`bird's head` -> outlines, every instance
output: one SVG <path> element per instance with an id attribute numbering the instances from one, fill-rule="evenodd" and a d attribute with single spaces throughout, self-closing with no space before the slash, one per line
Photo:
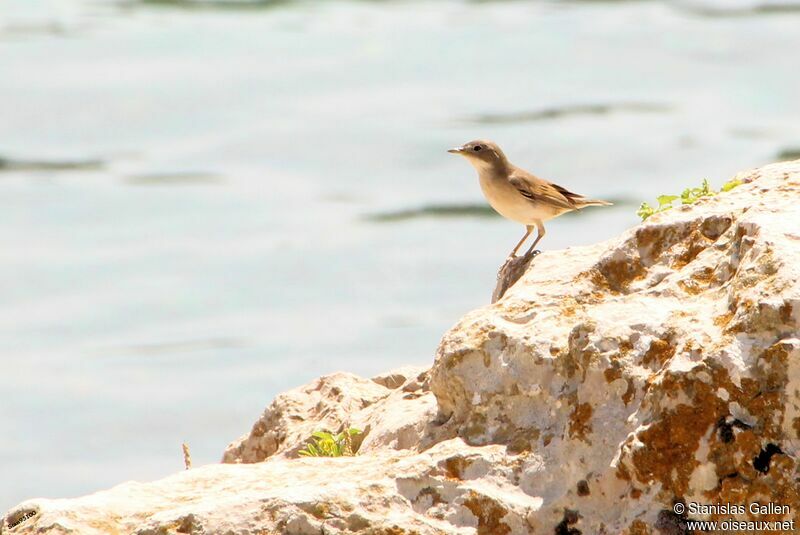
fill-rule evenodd
<path id="1" fill-rule="evenodd" d="M 507 163 L 506 157 L 498 145 L 492 141 L 484 140 L 475 140 L 458 147 L 456 147 L 447 151 L 454 154 L 459 154 L 465 157 L 473 167 L 479 170 L 490 169 L 495 169 L 504 167 Z"/>

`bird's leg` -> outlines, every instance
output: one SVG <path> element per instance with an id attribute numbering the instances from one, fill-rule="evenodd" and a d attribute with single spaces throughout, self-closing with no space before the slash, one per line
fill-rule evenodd
<path id="1" fill-rule="evenodd" d="M 530 225 L 526 225 L 526 232 L 522 238 L 514 248 L 509 255 L 509 258 L 514 257 L 517 251 L 520 247 L 526 240 L 531 233 L 534 227 Z"/>
<path id="2" fill-rule="evenodd" d="M 540 220 L 536 222 L 537 232 L 537 236 L 534 242 L 531 246 L 526 253 L 526 257 L 527 256 L 533 253 L 538 242 L 544 237 L 545 233 L 545 229 L 543 223 L 544 222 Z"/>

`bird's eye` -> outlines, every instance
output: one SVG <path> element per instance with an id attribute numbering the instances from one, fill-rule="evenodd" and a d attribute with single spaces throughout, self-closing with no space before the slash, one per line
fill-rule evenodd
<path id="1" fill-rule="evenodd" d="M 480 151 L 483 148 L 479 145 L 475 145 L 477 146 L 474 146 L 473 150 L 476 152 Z"/>

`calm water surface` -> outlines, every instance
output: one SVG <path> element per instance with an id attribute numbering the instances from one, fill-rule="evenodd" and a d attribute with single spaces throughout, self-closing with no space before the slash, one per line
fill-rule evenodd
<path id="1" fill-rule="evenodd" d="M 182 469 L 181 442 L 189 442 L 196 464 L 217 462 L 227 442 L 246 432 L 275 394 L 327 372 L 345 369 L 366 376 L 404 364 L 430 364 L 439 338 L 464 313 L 488 302 L 496 268 L 522 233 L 522 227 L 487 215 L 473 170 L 444 150 L 478 136 L 499 140 L 513 161 L 584 194 L 616 200 L 616 206 L 553 221 L 543 245 L 547 251 L 609 238 L 635 223 L 638 202 L 709 179 L 717 186 L 737 171 L 796 152 L 800 146 L 800 67 L 800 12 L 785 4 L 661 2 L 284 2 L 272 4 L 8 0 L 0 6 L 0 461 L 0 511 L 32 496 L 65 497 L 88 493 L 129 479 L 150 480 Z"/>

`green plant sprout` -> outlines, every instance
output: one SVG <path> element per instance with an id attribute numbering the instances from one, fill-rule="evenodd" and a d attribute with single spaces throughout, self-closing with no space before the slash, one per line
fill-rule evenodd
<path id="1" fill-rule="evenodd" d="M 352 443 L 352 437 L 363 432 L 355 428 L 349 428 L 335 435 L 325 431 L 319 431 L 312 433 L 312 441 L 307 444 L 305 448 L 299 451 L 299 455 L 311 457 L 330 457 L 355 456 Z"/>
<path id="2" fill-rule="evenodd" d="M 695 203 L 699 198 L 712 196 L 718 193 L 710 188 L 708 179 L 704 179 L 700 187 L 687 188 L 679 195 L 661 195 L 657 197 L 658 206 L 654 207 L 644 201 L 636 213 L 643 221 L 654 214 L 666 211 L 672 208 L 674 201 L 679 200 L 683 206 Z M 742 184 L 742 180 L 733 179 L 722 185 L 720 192 L 726 192 Z"/>

